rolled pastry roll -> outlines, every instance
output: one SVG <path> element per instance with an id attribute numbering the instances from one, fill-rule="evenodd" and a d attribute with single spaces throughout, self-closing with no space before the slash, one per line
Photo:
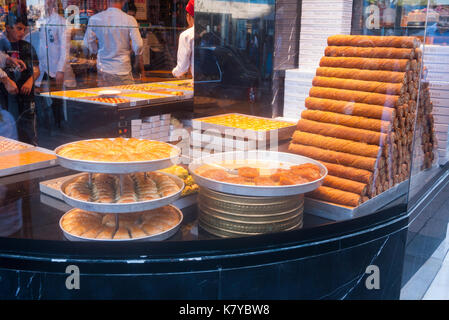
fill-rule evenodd
<path id="1" fill-rule="evenodd" d="M 419 39 L 415 37 L 405 36 L 378 36 L 356 35 L 335 35 L 328 37 L 327 42 L 328 46 L 343 46 L 366 47 L 383 47 L 406 48 L 418 48 L 420 44 Z"/>
<path id="2" fill-rule="evenodd" d="M 136 202 L 138 198 L 136 194 L 134 181 L 132 179 L 129 175 L 124 175 L 123 178 L 122 185 L 122 189 L 120 193 L 120 179 L 116 177 L 116 183 L 117 203 L 127 203 Z"/>
<path id="3" fill-rule="evenodd" d="M 413 59 L 415 56 L 415 52 L 413 48 L 405 48 L 383 47 L 365 47 L 343 46 L 329 46 L 325 48 L 325 55 L 333 57 L 354 57 L 377 58 L 400 59 Z"/>
<path id="4" fill-rule="evenodd" d="M 378 166 L 383 168 L 384 162 L 384 158 L 378 158 L 378 161 L 376 158 L 366 157 L 350 154 L 328 150 L 311 146 L 307 146 L 291 142 L 289 146 L 288 151 L 294 153 L 299 154 L 313 159 L 332 163 L 341 164 L 347 166 L 366 170 L 370 171 L 374 171 Z"/>
<path id="5" fill-rule="evenodd" d="M 311 192 L 306 194 L 306 196 L 312 198 L 330 202 L 333 203 L 340 204 L 352 207 L 358 207 L 362 202 L 362 196 L 354 193 L 340 190 L 324 186 L 322 186 Z"/>
<path id="6" fill-rule="evenodd" d="M 293 142 L 299 144 L 317 147 L 319 148 L 341 152 L 351 154 L 367 157 L 371 157 L 375 158 L 382 155 L 382 148 L 377 145 L 371 145 L 369 144 L 331 137 L 328 137 L 316 134 L 300 131 L 298 130 L 294 132 L 292 139 Z"/>
<path id="7" fill-rule="evenodd" d="M 411 60 L 405 59 L 380 59 L 372 58 L 350 57 L 330 57 L 324 56 L 320 59 L 319 66 L 322 67 L 353 68 L 373 70 L 385 70 L 390 71 L 405 72 L 411 69 L 412 65 Z"/>
<path id="8" fill-rule="evenodd" d="M 309 91 L 309 96 L 312 97 L 346 101 L 369 104 L 378 105 L 393 108 L 398 105 L 402 104 L 398 95 L 388 95 L 377 93 L 356 91 L 352 90 L 339 89 L 322 87 L 312 87 Z"/>
<path id="9" fill-rule="evenodd" d="M 139 201 L 145 201 L 152 200 L 160 198 L 156 183 L 149 177 L 146 176 L 146 173 L 142 172 L 131 175 L 133 176 L 136 186 L 136 190 L 138 195 Z"/>
<path id="10" fill-rule="evenodd" d="M 301 118 L 310 120 L 314 121 L 330 123 L 356 128 L 380 132 L 388 133 L 392 128 L 392 124 L 390 121 L 386 121 L 375 119 L 366 118 L 353 115 L 347 115 L 331 112 L 315 110 L 304 110 L 301 114 Z"/>
<path id="11" fill-rule="evenodd" d="M 408 83 L 410 79 L 408 79 L 407 73 L 403 72 L 388 71 L 380 70 L 370 70 L 354 68 L 347 68 L 325 67 L 318 67 L 316 70 L 316 76 L 331 77 L 350 79 L 362 80 L 369 81 L 374 81 L 390 83 L 400 83 L 404 84 Z"/>
<path id="12" fill-rule="evenodd" d="M 177 184 L 168 176 L 164 174 L 156 172 L 151 172 L 147 174 L 149 175 L 149 177 L 156 183 L 160 196 L 163 197 L 170 195 L 180 190 Z"/>
<path id="13" fill-rule="evenodd" d="M 97 198 L 96 202 L 105 203 L 111 203 L 115 202 L 116 197 L 115 182 L 114 178 L 110 175 L 106 174 L 95 174 L 92 176 L 93 180 L 93 188 Z"/>
<path id="14" fill-rule="evenodd" d="M 73 226 L 68 232 L 74 235 L 79 236 L 83 236 L 83 234 L 93 229 L 97 229 L 101 227 L 101 223 L 97 221 L 79 220 L 77 224 L 78 225 Z"/>
<path id="15" fill-rule="evenodd" d="M 297 130 L 305 132 L 313 133 L 336 138 L 351 140 L 364 143 L 384 146 L 387 142 L 388 138 L 388 134 L 362 129 L 352 128 L 345 126 L 308 120 L 304 119 L 300 119 L 297 124 Z"/>
<path id="16" fill-rule="evenodd" d="M 102 215 L 99 213 L 92 212 L 86 211 L 79 209 L 74 209 L 65 215 L 61 222 L 61 226 L 67 231 L 70 232 L 71 228 L 72 228 L 77 225 L 79 221 L 87 221 L 92 222 L 99 221 L 101 222 Z"/>
<path id="17" fill-rule="evenodd" d="M 128 226 L 127 226 L 129 233 L 132 239 L 133 238 L 137 238 L 146 237 L 147 235 L 142 229 L 140 226 L 136 225 L 130 225 Z"/>
<path id="18" fill-rule="evenodd" d="M 66 186 L 65 191 L 66 195 L 73 198 L 84 201 L 89 201 L 94 200 L 94 196 L 90 187 L 88 183 L 88 177 L 87 175 L 83 175 L 83 176 L 76 178 L 73 182 Z"/>
<path id="19" fill-rule="evenodd" d="M 97 238 L 98 235 L 102 232 L 105 227 L 102 225 L 101 225 L 97 228 L 95 228 L 90 230 L 86 232 L 82 235 L 83 237 L 93 239 Z"/>
<path id="20" fill-rule="evenodd" d="M 396 95 L 400 95 L 408 90 L 408 86 L 401 83 L 387 83 L 383 82 L 371 81 L 348 79 L 344 79 L 332 77 L 327 77 L 315 76 L 312 82 L 313 86 L 333 88 L 351 90 L 371 92 L 386 94 Z"/>
<path id="21" fill-rule="evenodd" d="M 118 219 L 119 217 L 119 225 L 122 226 L 127 226 L 136 222 L 139 218 L 139 213 L 128 213 L 124 214 L 119 214 Z M 108 213 L 103 216 L 102 220 L 102 224 L 109 227 L 116 227 L 116 216 L 117 214 L 112 213 Z"/>
<path id="22" fill-rule="evenodd" d="M 367 184 L 369 186 L 373 183 L 373 174 L 371 171 L 344 166 L 340 164 L 331 163 L 322 161 L 320 161 L 327 169 L 328 174 L 334 176 Z"/>
<path id="23" fill-rule="evenodd" d="M 350 192 L 364 196 L 366 194 L 367 188 L 367 184 L 362 183 L 355 181 L 330 175 L 328 175 L 324 178 L 323 185 L 326 186 L 331 187 L 337 189 Z"/>
<path id="24" fill-rule="evenodd" d="M 316 110 L 326 111 L 348 115 L 365 117 L 370 118 L 379 119 L 387 121 L 394 119 L 396 116 L 396 111 L 394 108 L 390 108 L 381 106 L 337 100 L 325 99 L 312 97 L 308 97 L 305 101 L 305 106 L 307 109 Z"/>
<path id="25" fill-rule="evenodd" d="M 99 219 L 95 219 L 91 217 L 77 217 L 79 218 L 65 219 L 61 222 L 61 225 L 66 232 L 70 232 L 81 225 L 88 224 L 86 225 L 93 224 L 101 224 L 101 220 Z"/>

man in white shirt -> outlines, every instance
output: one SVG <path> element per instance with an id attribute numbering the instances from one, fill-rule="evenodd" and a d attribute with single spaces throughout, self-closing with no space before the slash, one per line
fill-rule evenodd
<path id="1" fill-rule="evenodd" d="M 62 12 L 62 5 L 60 0 L 45 0 L 45 14 L 43 18 L 39 20 L 40 28 L 38 31 L 29 34 L 29 41 L 34 47 L 37 52 L 39 60 L 39 68 L 41 72 L 35 83 L 37 87 L 42 87 L 44 91 L 56 91 L 63 90 L 65 86 L 72 87 L 76 86 L 75 76 L 69 62 L 70 38 L 70 30 L 66 25 L 66 20 L 61 16 Z M 54 120 L 57 127 L 60 128 L 63 117 L 63 101 L 59 99 L 42 98 L 40 96 L 37 100 L 39 119 L 50 130 Z M 51 111 L 48 109 L 51 105 Z"/>
<path id="2" fill-rule="evenodd" d="M 38 48 L 35 47 L 39 57 L 41 74 L 36 83 L 38 86 L 45 77 L 49 77 L 55 80 L 57 84 L 61 86 L 64 84 L 70 87 L 76 87 L 73 71 L 68 62 L 69 58 L 70 42 L 70 30 L 66 24 L 66 20 L 61 16 L 62 12 L 62 5 L 59 0 L 46 0 L 45 5 L 45 16 L 40 21 L 39 39 L 35 39 L 35 34 L 30 34 L 30 41 L 31 45 L 38 44 Z"/>
<path id="3" fill-rule="evenodd" d="M 126 84 L 130 84 L 134 83 L 131 64 L 131 50 L 136 54 L 136 61 L 139 65 L 139 69 L 142 70 L 142 65 L 143 41 L 141 37 L 136 19 L 122 11 L 123 0 L 108 0 L 108 9 L 95 15 L 90 18 L 84 39 L 85 44 L 91 53 L 97 53 L 97 82 L 98 86 L 104 86 Z"/>
<path id="4" fill-rule="evenodd" d="M 186 14 L 188 26 L 188 29 L 184 31 L 180 34 L 178 47 L 177 58 L 177 65 L 172 71 L 173 77 L 179 78 L 185 75 L 190 71 L 193 78 L 194 72 L 194 62 L 193 64 L 194 56 L 194 0 L 190 0 L 186 7 Z"/>

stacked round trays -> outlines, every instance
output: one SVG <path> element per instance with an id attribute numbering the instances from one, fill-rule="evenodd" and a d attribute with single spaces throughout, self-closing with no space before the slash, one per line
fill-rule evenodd
<path id="1" fill-rule="evenodd" d="M 123 192 L 123 180 L 125 175 L 140 172 L 150 172 L 166 168 L 178 163 L 181 150 L 175 146 L 172 146 L 174 151 L 168 158 L 146 161 L 110 162 L 72 159 L 59 155 L 57 152 L 69 144 L 58 146 L 54 151 L 58 159 L 59 165 L 69 169 L 84 172 L 63 182 L 61 186 L 61 191 L 64 201 L 75 208 L 67 212 L 60 218 L 59 225 L 65 237 L 70 240 L 77 241 L 110 241 L 114 242 L 133 241 L 148 241 L 163 240 L 168 238 L 175 234 L 181 225 L 183 218 L 182 212 L 171 204 L 180 197 L 184 186 L 183 180 L 173 175 L 161 172 L 161 174 L 168 176 L 176 183 L 179 188 L 177 192 L 164 197 L 152 200 L 131 202 L 127 203 L 105 203 L 85 201 L 74 198 L 66 194 L 65 190 L 67 186 L 82 175 L 87 175 L 89 183 L 92 183 L 92 176 L 96 173 L 101 173 L 114 175 L 118 177 L 120 182 L 120 192 Z M 71 234 L 62 227 L 62 222 L 65 216 L 77 209 L 93 212 L 102 213 L 111 213 L 115 214 L 115 225 L 117 230 L 120 225 L 120 215 L 128 213 L 143 212 L 150 210 L 159 208 L 167 205 L 177 212 L 179 220 L 173 227 L 162 232 L 138 238 L 122 239 L 103 239 L 89 238 Z"/>
<path id="2" fill-rule="evenodd" d="M 189 170 L 196 182 L 200 187 L 198 202 L 200 212 L 199 219 L 199 226 L 206 231 L 219 237 L 230 237 L 251 235 L 291 230 L 302 227 L 303 218 L 304 194 L 314 190 L 322 184 L 327 172 L 326 167 L 312 159 L 295 154 L 270 151 L 242 151 L 222 153 L 196 159 L 190 163 Z M 297 185 L 271 186 L 261 186 L 233 184 L 206 178 L 196 173 L 197 169 L 206 164 L 214 166 L 229 161 L 242 161 L 261 161 L 281 164 L 287 168 L 293 165 L 298 165 L 306 163 L 311 163 L 316 165 L 320 168 L 321 178 L 311 182 Z"/>

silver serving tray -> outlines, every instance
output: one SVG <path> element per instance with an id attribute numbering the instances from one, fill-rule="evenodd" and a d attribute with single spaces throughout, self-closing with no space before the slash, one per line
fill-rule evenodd
<path id="1" fill-rule="evenodd" d="M 160 233 L 145 237 L 136 238 L 130 239 L 102 239 L 88 238 L 71 234 L 63 229 L 61 224 L 64 216 L 70 212 L 76 209 L 71 209 L 62 216 L 59 221 L 59 226 L 64 235 L 68 240 L 73 241 L 84 241 L 107 242 L 122 242 L 155 241 L 159 241 L 167 239 L 174 235 L 177 232 L 181 225 L 183 220 L 183 214 L 179 209 L 172 205 L 169 205 L 175 208 L 179 215 L 179 222 L 172 228 Z"/>
<path id="2" fill-rule="evenodd" d="M 150 93 L 153 95 L 157 95 L 159 98 L 144 99 L 140 98 L 128 97 L 120 95 L 115 96 L 118 98 L 121 98 L 129 100 L 128 102 L 115 103 L 111 103 L 96 101 L 89 100 L 89 98 L 97 98 L 102 97 L 99 95 L 88 97 L 71 98 L 71 97 L 58 96 L 45 93 L 41 93 L 40 96 L 47 96 L 51 98 L 65 100 L 73 102 L 87 103 L 91 104 L 100 105 L 107 107 L 113 107 L 124 108 L 140 106 L 151 104 L 155 103 L 164 102 L 176 101 L 181 100 L 178 96 L 168 95 L 162 95 L 154 93 Z M 132 91 L 135 93 L 144 93 L 151 94 L 148 92 L 138 92 Z M 191 98 L 184 95 L 183 99 Z M 126 93 L 132 93 L 131 91 Z M 76 91 L 81 91 L 80 89 Z"/>
<path id="3" fill-rule="evenodd" d="M 171 174 L 160 172 L 160 173 L 171 177 L 176 183 L 180 187 L 179 191 L 171 195 L 161 198 L 152 200 L 128 203 L 100 203 L 84 201 L 68 196 L 64 191 L 67 185 L 79 176 L 83 174 L 68 179 L 61 184 L 60 190 L 63 200 L 68 204 L 72 206 L 84 210 L 105 213 L 122 213 L 139 212 L 158 208 L 170 204 L 179 198 L 184 188 L 184 184 L 183 180 Z"/>
<path id="4" fill-rule="evenodd" d="M 355 218 L 371 214 L 403 196 L 407 193 L 409 186 L 409 180 L 407 179 L 369 200 L 354 208 L 324 201 L 305 197 L 304 202 L 304 212 L 310 214 L 322 217 L 330 220 L 339 221 Z"/>
<path id="5" fill-rule="evenodd" d="M 189 166 L 189 170 L 195 181 L 199 186 L 211 189 L 220 192 L 238 195 L 249 196 L 286 196 L 306 193 L 314 190 L 321 186 L 327 173 L 327 168 L 317 161 L 310 158 L 290 153 L 270 151 L 252 150 L 254 151 L 240 151 L 215 154 L 193 160 Z M 322 176 L 320 179 L 304 184 L 281 186 L 253 186 L 233 184 L 209 179 L 196 174 L 196 169 L 205 164 L 218 164 L 233 159 L 240 159 L 270 161 L 275 161 L 292 165 L 298 165 L 306 163 L 311 163 L 320 167 Z"/>
<path id="6" fill-rule="evenodd" d="M 113 162 L 92 161 L 72 159 L 58 155 L 58 151 L 64 147 L 72 143 L 79 142 L 77 141 L 58 146 L 54 151 L 58 160 L 58 164 L 66 168 L 78 171 L 82 171 L 98 173 L 104 173 L 119 174 L 148 171 L 154 171 L 166 168 L 179 163 L 179 159 L 181 151 L 178 147 L 171 145 L 176 151 L 176 154 L 168 158 L 148 161 Z M 98 139 L 89 139 L 84 141 L 100 140 Z"/>
<path id="7" fill-rule="evenodd" d="M 3 169 L 0 169 L 0 177 L 2 177 L 17 174 L 50 167 L 58 165 L 57 159 L 52 159 L 29 164 L 16 166 Z M 53 155 L 53 151 L 44 148 L 31 146 L 30 148 L 26 149 L 18 150 L 14 150 L 8 151 L 1 153 L 0 160 L 1 162 L 1 156 L 16 154 L 26 153 L 32 151 L 36 151 Z"/>

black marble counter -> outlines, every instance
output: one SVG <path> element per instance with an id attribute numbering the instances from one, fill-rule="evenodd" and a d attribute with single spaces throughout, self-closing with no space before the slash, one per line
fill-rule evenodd
<path id="1" fill-rule="evenodd" d="M 399 297 L 408 219 L 405 206 L 398 205 L 385 211 L 341 222 L 330 221 L 304 213 L 304 228 L 287 232 L 240 238 L 225 239 L 217 238 L 198 228 L 196 220 L 197 214 L 196 206 L 184 209 L 185 220 L 180 230 L 169 240 L 158 242 L 124 243 L 106 243 L 72 242 L 65 239 L 57 224 L 64 211 L 42 203 L 38 182 L 73 173 L 59 166 L 0 179 L 0 183 L 6 196 L 3 209 L 18 205 L 17 216 L 2 221 L 2 237 L 0 241 L 0 297 L 10 299 L 64 299 L 123 298 L 142 299 L 326 299 L 383 298 L 394 299 Z M 65 269 L 73 264 L 80 270 L 80 289 L 68 290 L 65 284 L 70 274 Z M 372 265 L 380 269 L 379 289 L 370 289 L 368 283 Z"/>

